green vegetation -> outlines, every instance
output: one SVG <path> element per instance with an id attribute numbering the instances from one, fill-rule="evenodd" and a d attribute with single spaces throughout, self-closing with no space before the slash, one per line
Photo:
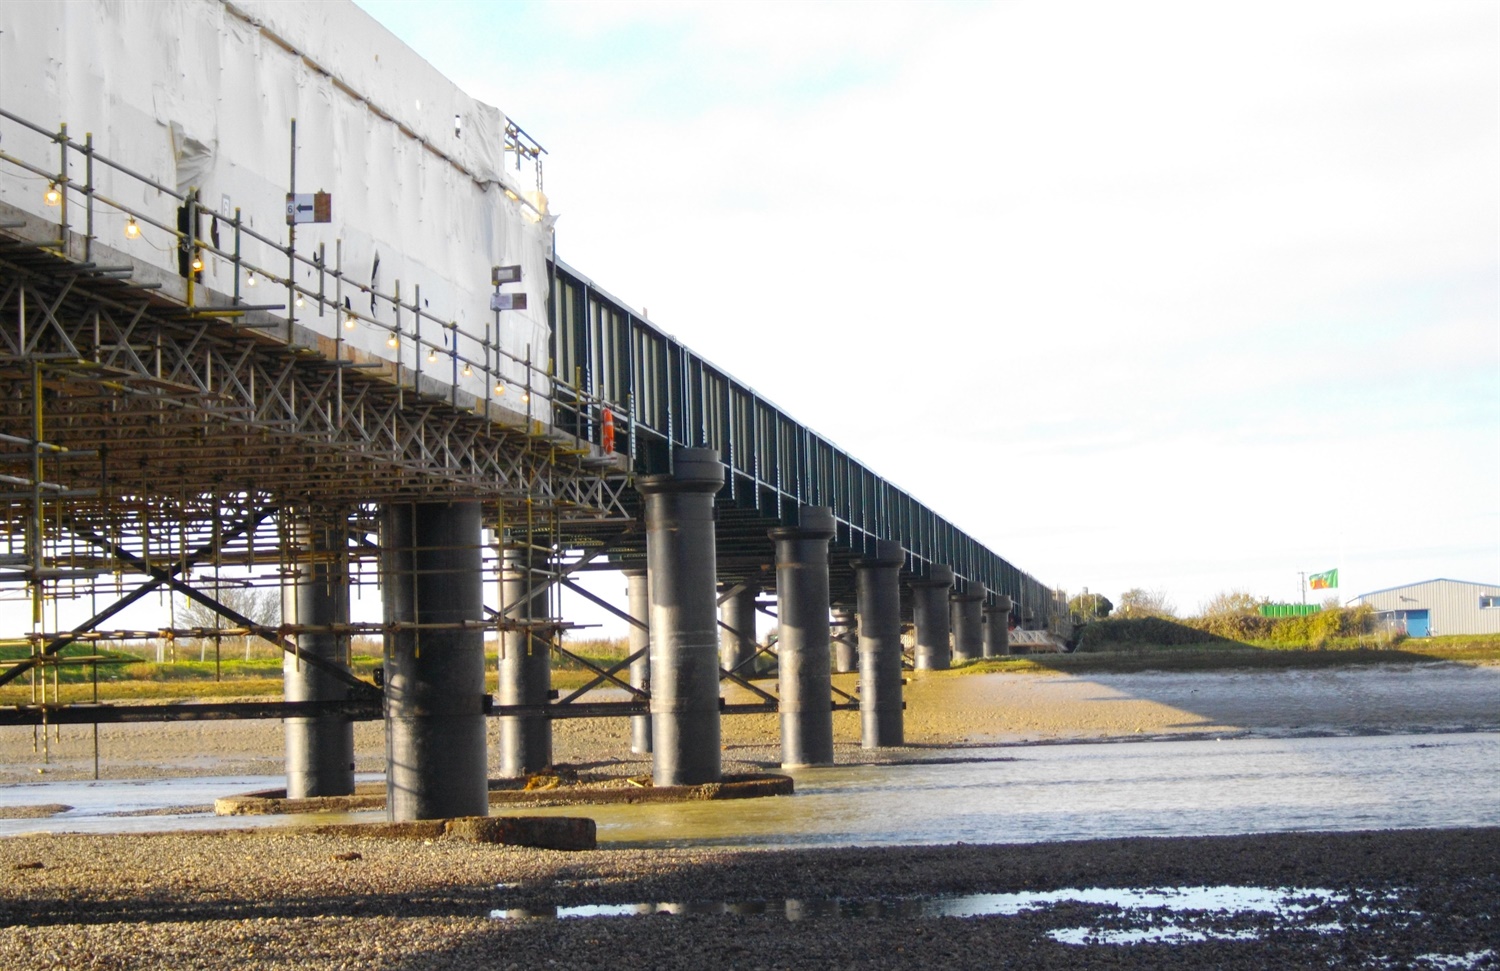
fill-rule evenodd
<path id="1" fill-rule="evenodd" d="M 281 651 L 272 645 L 256 641 L 248 651 L 239 644 L 215 661 L 211 648 L 201 652 L 198 644 L 163 650 L 161 656 L 178 658 L 159 662 L 134 652 L 101 649 L 95 644 L 77 643 L 65 646 L 59 653 L 64 658 L 103 657 L 99 663 L 65 664 L 36 671 L 38 698 L 45 679 L 47 699 L 66 703 L 93 701 L 96 673 L 100 701 L 171 701 L 281 698 L 283 688 Z M 628 656 L 627 640 L 574 640 L 564 643 L 568 651 L 605 669 Z M 351 666 L 357 675 L 370 681 L 381 662 L 379 639 L 356 638 Z M 552 685 L 564 691 L 581 686 L 595 676 L 585 666 L 569 659 L 554 657 Z M 0 689 L 0 705 L 30 704 L 33 700 L 32 676 L 28 673 Z M 498 691 L 497 655 L 494 643 L 487 644 L 486 691 Z M 31 655 L 27 644 L 0 644 L 0 660 L 20 659 Z"/>
<path id="2" fill-rule="evenodd" d="M 1203 616 L 1181 619 L 1158 616 L 1117 617 L 1090 622 L 1076 630 L 1078 652 L 1070 655 L 1028 655 L 987 661 L 964 667 L 965 672 L 1050 670 L 1076 672 L 1168 670 L 1278 669 L 1440 661 L 1471 663 L 1500 663 L 1500 636 L 1453 636 L 1410 640 L 1402 633 L 1380 625 L 1368 604 L 1349 609 L 1328 603 L 1321 612 L 1305 616 L 1265 617 L 1258 614 L 1259 599 L 1233 591 L 1204 604 Z"/>
<path id="3" fill-rule="evenodd" d="M 1164 645 L 1143 643 L 1102 652 L 1013 656 L 976 662 L 955 670 L 962 673 L 1021 672 L 1054 672 L 1076 674 L 1152 671 L 1273 670 L 1342 667 L 1375 664 L 1407 664 L 1440 661 L 1463 663 L 1500 663 L 1500 636 L 1437 638 L 1403 642 L 1399 648 L 1379 648 L 1357 640 L 1331 641 L 1318 648 L 1219 641 Z"/>
<path id="4" fill-rule="evenodd" d="M 1203 616 L 1183 619 L 1152 617 L 1101 620 L 1084 626 L 1077 632 L 1079 651 L 1096 652 L 1144 646 L 1161 647 L 1219 643 L 1260 644 L 1281 647 L 1321 648 L 1333 642 L 1350 642 L 1355 647 L 1390 648 L 1399 643 L 1405 635 L 1377 627 L 1372 607 L 1330 608 L 1308 616 L 1266 617 L 1259 615 L 1255 600 L 1236 601 L 1231 606 L 1206 612 Z"/>
<path id="5" fill-rule="evenodd" d="M 1083 592 L 1068 601 L 1068 608 L 1070 616 L 1075 624 L 1081 624 L 1107 618 L 1114 609 L 1114 605 L 1108 598 L 1096 593 Z"/>

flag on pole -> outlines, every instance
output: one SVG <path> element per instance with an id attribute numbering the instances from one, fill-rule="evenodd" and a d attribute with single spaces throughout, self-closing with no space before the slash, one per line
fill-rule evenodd
<path id="1" fill-rule="evenodd" d="M 1334 569 L 1323 573 L 1313 574 L 1309 577 L 1309 586 L 1313 589 L 1338 589 L 1338 570 Z"/>

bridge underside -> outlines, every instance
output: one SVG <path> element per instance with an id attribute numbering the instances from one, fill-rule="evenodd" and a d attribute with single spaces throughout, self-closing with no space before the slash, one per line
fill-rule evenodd
<path id="1" fill-rule="evenodd" d="M 781 712 L 788 764 L 831 760 L 830 711 L 862 704 L 829 683 L 830 608 L 843 612 L 846 655 L 854 657 L 853 615 L 876 636 L 860 643 L 867 745 L 900 744 L 900 618 L 914 619 L 947 648 L 947 621 L 922 621 L 899 579 L 933 587 L 942 530 L 928 530 L 922 556 L 876 535 L 878 503 L 807 474 L 807 489 L 782 487 L 706 446 L 710 432 L 683 439 L 621 410 L 628 431 L 620 455 L 600 442 L 607 405 L 589 405 L 587 388 L 560 383 L 546 403 L 553 421 L 466 394 L 431 374 L 368 358 L 286 317 L 284 306 L 250 306 L 76 238 L 53 242 L 47 223 L 0 209 L 0 598 L 29 601 L 31 622 L 10 641 L 28 649 L 0 669 L 0 686 L 30 673 L 33 703 L 8 710 L 0 725 L 180 718 L 276 717 L 287 721 L 289 791 L 332 795 L 352 787 L 349 722 L 384 717 L 391 754 L 390 805 L 402 819 L 483 811 L 484 734 L 476 719 L 500 717 L 504 771 L 521 774 L 549 764 L 551 718 L 635 715 L 637 748 L 654 749 L 659 783 L 707 782 L 718 777 L 717 719 L 727 711 Z M 238 634 L 265 638 L 287 655 L 284 703 L 74 707 L 47 700 L 45 674 L 69 663 L 101 663 L 103 649 L 151 637 L 218 639 Z M 652 636 L 609 668 L 575 658 L 560 635 L 571 626 L 555 607 L 563 587 L 587 596 Z M 216 616 L 212 624 L 138 631 L 111 627 L 112 617 L 155 590 L 198 604 Z M 576 584 L 581 571 L 647 572 L 654 587 L 632 611 L 598 600 Z M 224 586 L 276 587 L 283 608 L 280 622 L 257 621 L 225 601 Z M 379 637 L 387 679 L 383 687 L 353 673 L 351 638 Z M 593 671 L 591 683 L 560 698 L 550 688 L 548 656 L 578 660 Z M 350 589 L 379 583 L 385 616 L 379 622 L 349 619 Z M 758 644 L 752 624 L 757 598 L 777 597 L 778 644 Z M 484 633 L 501 638 L 499 698 L 482 694 Z M 782 682 L 775 694 L 749 680 L 778 651 Z M 713 610 L 731 600 L 717 626 L 750 651 L 721 655 Z M 62 625 L 58 604 L 89 602 L 91 617 Z M 725 706 L 719 681 L 736 682 L 754 701 Z M 603 686 L 625 691 L 626 701 L 590 701 L 588 691 Z M 500 592 L 498 607 L 483 606 L 485 589 Z M 702 674 L 703 656 L 725 658 Z"/>

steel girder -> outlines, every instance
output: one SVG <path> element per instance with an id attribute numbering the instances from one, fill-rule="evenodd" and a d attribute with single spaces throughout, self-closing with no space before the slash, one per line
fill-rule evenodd
<path id="1" fill-rule="evenodd" d="M 629 518 L 621 499 L 627 479 L 612 470 L 588 469 L 576 454 L 522 421 L 512 426 L 403 385 L 393 369 L 364 367 L 275 341 L 244 324 L 233 308 L 188 313 L 113 274 L 58 258 L 38 247 L 0 244 L 0 432 L 29 440 L 40 401 L 48 445 L 101 453 L 97 462 L 47 460 L 47 472 L 58 499 L 85 488 L 108 494 L 210 495 L 266 491 L 286 501 L 323 504 L 451 497 L 523 502 L 564 517 L 617 520 Z"/>

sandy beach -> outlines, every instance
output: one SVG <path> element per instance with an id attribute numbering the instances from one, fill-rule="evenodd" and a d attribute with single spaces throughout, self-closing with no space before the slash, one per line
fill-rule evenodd
<path id="1" fill-rule="evenodd" d="M 626 849 L 567 853 L 452 842 L 246 831 L 136 835 L 31 835 L 0 839 L 0 968 L 243 968 L 261 969 L 606 968 L 1201 968 L 1205 967 L 1500 968 L 1500 828 L 1107 840 L 1017 845 L 773 851 Z M 909 748 L 862 753 L 853 712 L 837 715 L 838 759 L 931 757 L 935 747 L 1134 738 L 1500 730 L 1500 667 L 1423 664 L 1310 671 L 1092 675 L 917 675 L 907 687 Z M 281 730 L 274 722 L 210 722 L 100 727 L 101 761 L 105 777 L 281 772 Z M 28 729 L 0 735 L 6 781 L 91 777 L 93 729 L 70 727 L 42 765 Z M 555 722 L 556 761 L 631 767 L 623 720 Z M 777 740 L 772 716 L 741 716 L 725 720 L 725 766 L 774 763 Z M 964 918 L 927 914 L 929 902 L 978 893 L 992 910 Z M 1281 903 L 1163 909 L 1162 898 L 1196 899 L 1206 893 Z M 380 769 L 380 725 L 358 725 L 359 769 Z M 550 920 L 555 908 L 583 904 L 656 915 Z"/>

